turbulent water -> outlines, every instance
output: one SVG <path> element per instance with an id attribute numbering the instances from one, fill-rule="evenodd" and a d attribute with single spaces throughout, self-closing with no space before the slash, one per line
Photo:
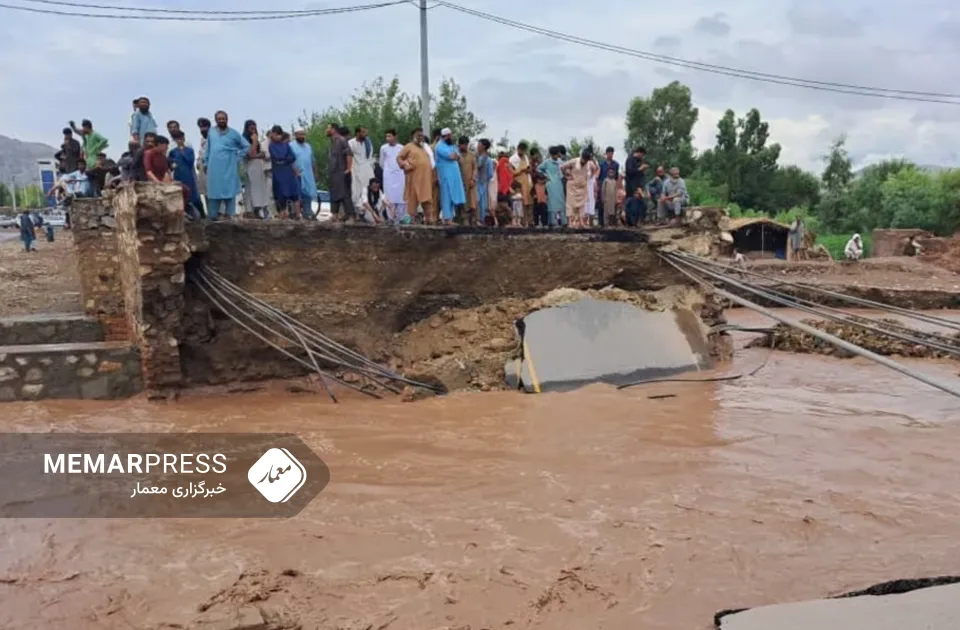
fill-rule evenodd
<path id="1" fill-rule="evenodd" d="M 957 491 L 960 402 L 884 368 L 859 360 L 789 355 L 756 349 L 739 352 L 734 363 L 713 374 L 743 373 L 768 362 L 755 376 L 729 382 L 656 384 L 620 392 L 601 385 L 562 395 L 463 394 L 413 403 L 349 400 L 336 407 L 323 397 L 262 393 L 155 404 L 145 402 L 9 404 L 0 408 L 5 430 L 288 431 L 297 433 L 328 462 L 333 477 L 327 489 L 298 517 L 286 521 L 136 520 L 0 521 L 0 627 L 7 629 L 161 628 L 198 627 L 201 621 L 233 614 L 247 602 L 281 618 L 274 627 L 391 630 L 551 628 L 667 629 L 711 627 L 713 613 L 721 609 L 824 596 L 895 578 L 960 573 L 960 501 Z M 945 379 L 958 378 L 957 362 L 911 362 L 912 366 Z"/>

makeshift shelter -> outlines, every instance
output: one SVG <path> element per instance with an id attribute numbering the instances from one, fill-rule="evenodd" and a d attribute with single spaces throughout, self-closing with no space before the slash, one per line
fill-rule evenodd
<path id="1" fill-rule="evenodd" d="M 729 232 L 733 239 L 732 243 L 724 243 L 726 251 L 722 251 L 720 255 L 732 255 L 734 250 L 740 251 L 746 258 L 778 258 L 787 259 L 789 248 L 789 236 L 790 226 L 780 223 L 768 218 L 743 218 L 729 219 Z"/>

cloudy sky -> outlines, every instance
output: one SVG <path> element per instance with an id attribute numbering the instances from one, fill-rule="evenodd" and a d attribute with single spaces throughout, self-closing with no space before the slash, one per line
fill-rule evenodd
<path id="1" fill-rule="evenodd" d="M 367 79 L 397 75 L 408 91 L 419 90 L 419 28 L 417 8 L 409 4 L 358 13 L 284 21 L 246 23 L 152 22 L 84 19 L 23 13 L 0 8 L 0 134 L 58 145 L 60 128 L 70 119 L 88 118 L 119 147 L 125 137 L 131 97 L 148 94 L 159 123 L 175 117 L 192 131 L 192 120 L 221 108 L 229 112 L 235 125 L 250 116 L 262 125 L 289 124 L 302 110 L 319 110 L 341 101 Z M 770 123 L 772 139 L 783 144 L 782 160 L 816 170 L 832 138 L 844 131 L 857 164 L 896 154 L 924 164 L 960 165 L 960 105 L 924 104 L 848 96 L 748 81 L 666 66 L 546 38 L 438 7 L 429 11 L 432 84 L 447 76 L 461 83 L 472 109 L 488 123 L 488 136 L 532 137 L 548 144 L 591 134 L 598 143 L 622 147 L 625 134 L 623 115 L 631 98 L 677 78 L 691 87 L 701 114 L 694 140 L 699 149 L 713 145 L 716 122 L 727 107 L 741 114 L 754 105 Z M 960 93 L 960 6 L 953 0 L 846 0 L 842 3 L 786 0 L 677 0 L 661 10 L 635 0 L 522 2 L 502 0 L 455 0 L 458 4 L 545 28 L 642 50 L 727 66 L 825 81 L 934 92 Z M 363 4 L 371 0 L 273 0 L 85 0 L 94 4 L 215 10 L 323 8 Z M 25 0 L 4 0 L 6 4 L 57 9 Z"/>

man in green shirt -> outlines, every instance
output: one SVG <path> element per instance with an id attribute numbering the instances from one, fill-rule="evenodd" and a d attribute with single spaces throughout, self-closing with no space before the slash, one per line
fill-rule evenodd
<path id="1" fill-rule="evenodd" d="M 96 163 L 98 155 L 105 151 L 108 146 L 108 141 L 104 136 L 93 130 L 92 124 L 90 120 L 84 119 L 81 124 L 81 128 L 79 130 L 71 120 L 70 125 L 74 132 L 80 135 L 82 140 L 84 155 L 88 163 L 92 164 Z"/>

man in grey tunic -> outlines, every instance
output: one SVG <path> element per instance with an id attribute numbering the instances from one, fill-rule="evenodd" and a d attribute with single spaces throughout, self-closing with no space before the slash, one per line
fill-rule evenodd
<path id="1" fill-rule="evenodd" d="M 353 154 L 342 131 L 342 127 L 331 122 L 327 128 L 326 134 L 330 139 L 330 144 L 328 156 L 328 171 L 331 212 L 335 220 L 341 220 L 352 219 L 355 214 L 351 197 L 351 185 L 353 161 Z"/>
<path id="2" fill-rule="evenodd" d="M 670 168 L 670 177 L 665 180 L 663 184 L 663 191 L 658 204 L 658 219 L 664 219 L 676 217 L 680 217 L 682 212 L 683 207 L 689 204 L 689 197 L 684 180 L 680 177 L 680 173 L 677 167 Z"/>
<path id="3" fill-rule="evenodd" d="M 804 251 L 805 227 L 802 218 L 796 217 L 789 230 L 789 236 L 791 251 L 791 260 L 800 260 L 803 256 Z"/>

